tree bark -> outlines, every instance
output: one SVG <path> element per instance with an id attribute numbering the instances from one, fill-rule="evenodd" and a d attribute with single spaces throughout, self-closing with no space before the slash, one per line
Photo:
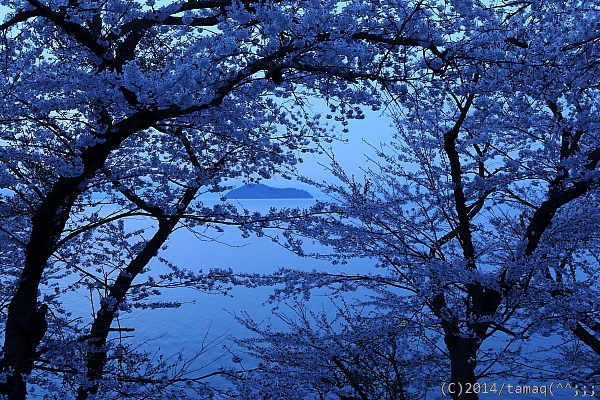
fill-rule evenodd
<path id="1" fill-rule="evenodd" d="M 450 357 L 450 383 L 447 387 L 447 391 L 454 400 L 477 400 L 479 395 L 472 390 L 477 380 L 476 372 L 478 351 L 485 338 L 490 325 L 489 319 L 495 314 L 502 301 L 501 293 L 493 289 L 487 288 L 478 282 L 465 285 L 468 295 L 467 301 L 466 320 L 462 329 L 460 320 L 453 315 L 447 306 L 444 294 L 440 292 L 429 304 L 431 310 L 442 320 L 441 324 L 444 334 L 444 341 Z"/>
<path id="2" fill-rule="evenodd" d="M 78 178 L 59 178 L 53 188 L 47 195 L 32 218 L 32 227 L 25 253 L 25 262 L 15 294 L 9 304 L 2 358 L 0 362 L 0 371 L 7 374 L 6 382 L 0 384 L 0 394 L 7 395 L 9 400 L 21 400 L 26 398 L 26 386 L 22 376 L 30 372 L 37 357 L 36 352 L 39 345 L 46 332 L 47 326 L 45 318 L 48 306 L 37 304 L 38 289 L 47 263 L 53 252 L 63 230 L 76 197 L 80 193 L 79 184 L 82 179 Z"/>
<path id="3" fill-rule="evenodd" d="M 179 221 L 182 214 L 193 199 L 199 189 L 187 189 L 180 202 L 180 211 L 178 216 L 160 218 L 159 227 L 151 239 L 146 243 L 144 247 L 117 278 L 109 293 L 109 297 L 115 300 L 113 304 L 103 303 L 95 318 L 91 328 L 89 344 L 91 348 L 87 355 L 87 374 L 88 386 L 80 386 L 77 391 L 76 400 L 86 400 L 91 395 L 95 395 L 99 389 L 99 381 L 102 377 L 108 360 L 108 353 L 106 347 L 108 335 L 118 307 L 124 300 L 134 280 L 147 265 L 150 260 L 154 257 L 168 238 Z"/>
<path id="4" fill-rule="evenodd" d="M 451 334 L 446 334 L 444 340 L 450 355 L 451 371 L 450 380 L 452 384 L 450 394 L 453 399 L 468 400 L 478 400 L 478 395 L 471 390 L 476 382 L 475 370 L 477 363 L 477 352 L 481 342 L 476 338 L 470 338 L 460 337 L 453 333 Z"/>
<path id="5" fill-rule="evenodd" d="M 146 116 L 139 113 L 117 125 L 122 126 L 122 130 L 117 129 L 106 141 L 82 151 L 81 156 L 84 166 L 84 170 L 81 175 L 74 177 L 59 177 L 42 200 L 31 220 L 31 230 L 29 240 L 26 246 L 24 265 L 16 291 L 9 305 L 2 356 L 0 363 L 0 372 L 6 374 L 6 382 L 0 384 L 0 395 L 5 395 L 10 400 L 24 400 L 26 396 L 26 386 L 22 376 L 31 371 L 37 358 L 36 351 L 46 332 L 47 326 L 45 318 L 47 306 L 42 305 L 38 308 L 38 289 L 49 259 L 55 251 L 76 199 L 84 189 L 84 182 L 95 175 L 104 164 L 109 154 L 131 133 L 131 129 L 141 125 L 140 117 Z"/>

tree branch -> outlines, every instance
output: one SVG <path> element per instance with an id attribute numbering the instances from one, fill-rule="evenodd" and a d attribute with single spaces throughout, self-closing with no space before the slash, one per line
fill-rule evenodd
<path id="1" fill-rule="evenodd" d="M 4 30 L 20 22 L 24 22 L 30 18 L 35 17 L 41 15 L 38 10 L 28 10 L 22 11 L 17 13 L 11 18 L 6 22 L 0 25 L 0 30 Z"/>
<path id="2" fill-rule="evenodd" d="M 470 225 L 469 208 L 466 204 L 466 198 L 463 189 L 460 156 L 456 148 L 456 140 L 461 127 L 465 120 L 475 97 L 475 94 L 468 94 L 464 105 L 460 106 L 460 114 L 452 129 L 447 132 L 444 136 L 444 149 L 448 157 L 450 165 L 450 172 L 453 185 L 454 200 L 458 218 L 458 236 L 461 242 L 464 256 L 467 263 L 466 269 L 474 269 L 475 265 L 474 254 L 475 254 Z M 475 83 L 479 77 L 475 76 Z"/>

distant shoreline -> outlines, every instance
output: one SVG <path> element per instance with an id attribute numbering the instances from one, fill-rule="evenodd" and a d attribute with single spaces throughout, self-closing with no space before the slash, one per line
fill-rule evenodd
<path id="1" fill-rule="evenodd" d="M 295 188 L 276 188 L 261 184 L 248 184 L 238 188 L 234 189 L 225 194 L 223 197 L 229 200 L 234 199 L 256 200 L 277 199 L 315 199 L 311 194 L 304 190 Z"/>

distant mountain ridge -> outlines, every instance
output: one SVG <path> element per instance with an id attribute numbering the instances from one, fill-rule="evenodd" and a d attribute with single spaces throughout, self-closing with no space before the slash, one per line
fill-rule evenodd
<path id="1" fill-rule="evenodd" d="M 303 190 L 294 188 L 275 188 L 262 184 L 249 184 L 232 190 L 227 193 L 224 197 L 228 199 L 289 199 L 314 198 L 311 194 Z"/>

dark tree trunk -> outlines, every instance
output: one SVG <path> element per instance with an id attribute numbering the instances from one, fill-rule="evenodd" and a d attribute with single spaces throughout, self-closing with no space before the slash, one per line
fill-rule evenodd
<path id="1" fill-rule="evenodd" d="M 5 395 L 10 400 L 24 400 L 26 396 L 26 387 L 22 376 L 30 372 L 37 358 L 37 348 L 45 334 L 47 327 L 45 317 L 47 307 L 42 305 L 38 308 L 38 293 L 39 285 L 48 262 L 55 250 L 76 199 L 84 189 L 84 182 L 95 175 L 104 165 L 109 154 L 121 144 L 130 134 L 150 127 L 158 120 L 191 112 L 195 110 L 182 111 L 179 107 L 159 111 L 149 110 L 141 111 L 106 129 L 111 134 L 103 136 L 103 141 L 82 151 L 81 156 L 85 171 L 78 177 L 59 177 L 44 198 L 31 220 L 31 231 L 29 241 L 26 247 L 24 265 L 16 291 L 9 305 L 2 356 L 0 360 L 0 373 L 6 374 L 6 382 L 0 384 L 0 395 Z"/>
<path id="2" fill-rule="evenodd" d="M 128 135 L 115 133 L 112 138 L 96 146 L 87 148 L 81 155 L 84 165 L 84 172 L 78 177 L 59 177 L 45 196 L 31 219 L 31 232 L 25 251 L 25 262 L 17 288 L 9 305 L 2 356 L 0 363 L 0 372 L 7 374 L 5 383 L 0 383 L 0 395 L 5 395 L 10 400 L 24 400 L 26 396 L 26 386 L 23 380 L 23 375 L 29 373 L 38 357 L 37 349 L 46 332 L 47 327 L 45 316 L 47 309 L 45 305 L 38 306 L 38 294 L 39 286 L 49 259 L 55 251 L 75 201 L 82 191 L 84 182 L 93 176 L 103 166 L 108 155 Z"/>
<path id="3" fill-rule="evenodd" d="M 54 251 L 69 215 L 73 203 L 79 192 L 78 186 L 81 180 L 77 178 L 59 178 L 53 188 L 46 196 L 31 220 L 32 227 L 25 253 L 25 262 L 15 294 L 9 304 L 2 358 L 0 362 L 0 370 L 7 374 L 6 382 L 0 384 L 0 394 L 7 395 L 9 400 L 23 400 L 26 396 L 26 386 L 22 376 L 31 371 L 37 358 L 37 348 L 46 332 L 47 326 L 46 319 L 47 305 L 38 306 L 38 293 L 39 285 L 48 261 Z"/>
<path id="4" fill-rule="evenodd" d="M 108 354 L 106 348 L 107 340 L 116 311 L 125 298 L 134 280 L 147 265 L 150 260 L 155 256 L 168 238 L 181 218 L 180 216 L 190 204 L 199 189 L 195 188 L 186 191 L 180 202 L 180 215 L 172 217 L 163 217 L 162 210 L 158 211 L 161 217 L 158 229 L 150 240 L 146 243 L 144 247 L 124 270 L 125 274 L 120 274 L 112 286 L 108 295 L 116 301 L 109 306 L 105 302 L 97 313 L 91 328 L 89 343 L 91 347 L 87 355 L 87 374 L 88 386 L 80 386 L 77 391 L 76 400 L 86 400 L 91 395 L 95 395 L 99 389 L 99 380 L 103 377 L 108 358 Z M 141 204 L 143 200 L 137 198 L 137 203 Z"/>
<path id="5" fill-rule="evenodd" d="M 477 353 L 479 346 L 479 341 L 474 338 L 470 338 L 458 337 L 453 334 L 445 336 L 445 341 L 450 357 L 451 371 L 450 380 L 451 384 L 447 386 L 449 393 L 453 399 L 468 400 L 478 400 L 478 395 L 473 392 L 473 387 L 476 382 L 475 370 L 477 363 Z"/>
<path id="6" fill-rule="evenodd" d="M 457 400 L 478 400 L 478 394 L 474 392 L 474 385 L 477 381 L 475 371 L 477 364 L 477 353 L 486 335 L 490 325 L 488 321 L 496 312 L 502 301 L 501 293 L 493 289 L 487 288 L 479 283 L 471 283 L 466 285 L 468 296 L 466 303 L 467 322 L 462 328 L 457 318 L 453 316 L 447 306 L 444 293 L 439 293 L 430 303 L 431 310 L 442 319 L 441 323 L 444 333 L 444 339 L 450 358 L 450 382 L 446 387 L 446 394 Z"/>
<path id="7" fill-rule="evenodd" d="M 108 357 L 106 347 L 108 335 L 118 307 L 123 301 L 135 278 L 142 270 L 163 245 L 180 218 L 160 221 L 158 230 L 150 241 L 146 244 L 144 248 L 125 270 L 126 274 L 120 274 L 112 287 L 109 294 L 111 298 L 115 299 L 115 303 L 110 305 L 103 303 L 97 314 L 91 328 L 89 344 L 91 348 L 87 356 L 87 378 L 90 385 L 78 387 L 76 400 L 86 400 L 89 396 L 97 393 L 99 388 L 99 381 L 103 376 Z"/>

